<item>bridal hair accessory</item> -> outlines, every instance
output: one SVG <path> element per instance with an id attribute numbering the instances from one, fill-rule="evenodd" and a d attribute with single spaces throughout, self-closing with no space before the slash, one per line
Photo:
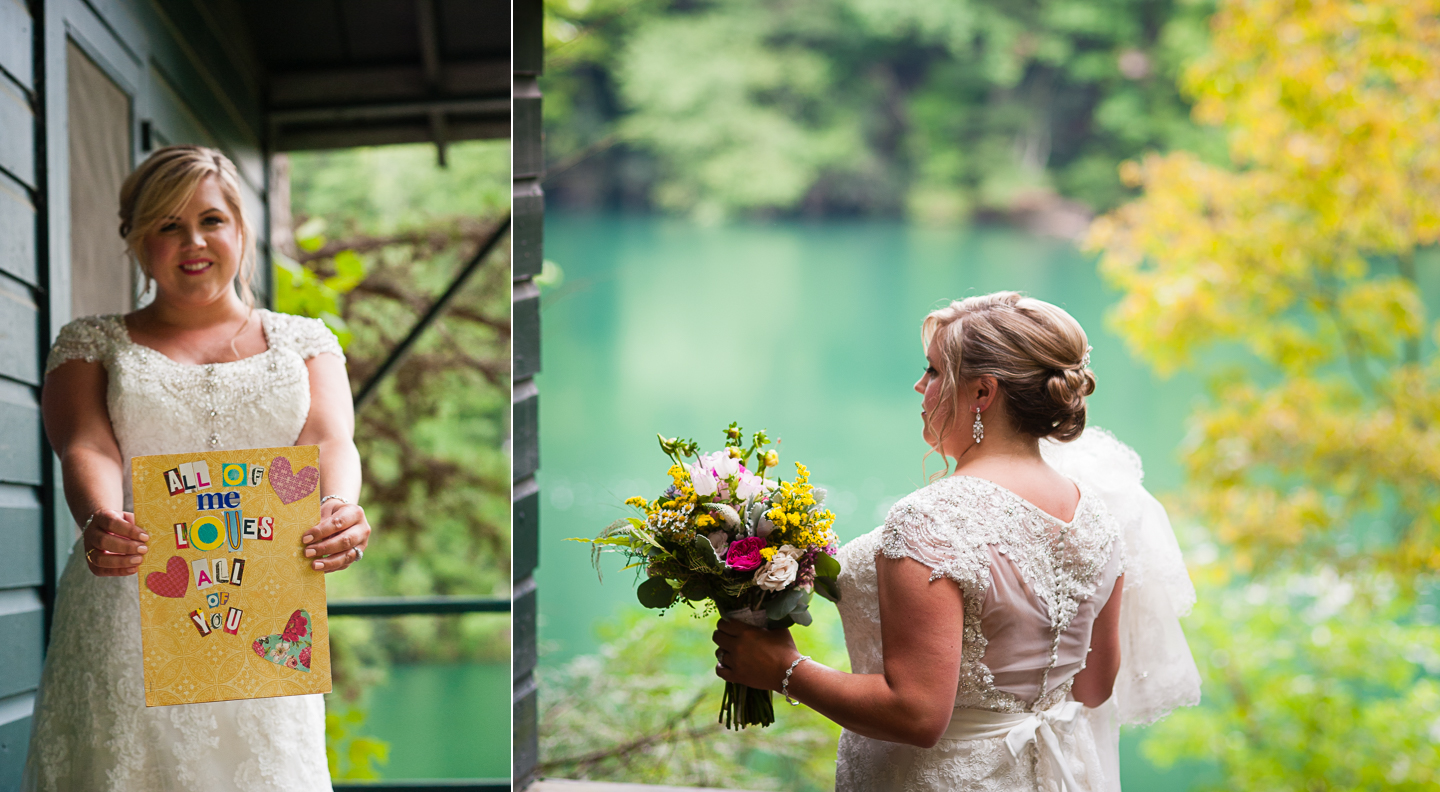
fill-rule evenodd
<path id="1" fill-rule="evenodd" d="M 984 427 L 981 418 L 981 411 L 979 407 L 975 407 L 975 420 L 972 429 L 973 440 L 977 445 L 983 440 L 984 434 Z"/>
<path id="2" fill-rule="evenodd" d="M 1091 364 L 1091 353 L 1093 346 L 1087 345 L 1086 351 L 1079 365 L 1083 369 L 1088 369 Z"/>
<path id="3" fill-rule="evenodd" d="M 782 685 L 781 692 L 787 703 L 793 706 L 798 706 L 799 702 L 792 699 L 788 693 L 788 685 L 795 668 L 802 662 L 810 659 L 810 657 L 805 655 L 801 655 L 791 664 L 785 673 Z"/>

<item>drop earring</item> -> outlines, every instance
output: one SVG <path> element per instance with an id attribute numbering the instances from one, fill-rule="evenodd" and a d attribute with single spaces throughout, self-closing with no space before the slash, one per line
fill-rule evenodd
<path id="1" fill-rule="evenodd" d="M 981 418 L 981 408 L 975 407 L 975 419 L 972 430 L 974 442 L 978 444 L 983 440 L 984 434 L 984 427 Z"/>

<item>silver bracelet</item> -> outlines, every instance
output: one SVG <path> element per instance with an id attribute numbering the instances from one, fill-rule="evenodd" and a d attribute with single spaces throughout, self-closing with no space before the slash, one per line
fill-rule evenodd
<path id="1" fill-rule="evenodd" d="M 791 664 L 785 673 L 782 685 L 781 692 L 787 703 L 793 706 L 798 706 L 799 703 L 791 698 L 788 693 L 788 685 L 794 670 L 801 662 L 812 659 L 809 656 L 801 655 Z"/>
<path id="2" fill-rule="evenodd" d="M 321 507 L 327 501 L 333 499 L 341 501 L 342 504 L 350 504 L 351 502 L 341 496 L 340 495 L 329 495 L 323 496 L 320 501 Z"/>

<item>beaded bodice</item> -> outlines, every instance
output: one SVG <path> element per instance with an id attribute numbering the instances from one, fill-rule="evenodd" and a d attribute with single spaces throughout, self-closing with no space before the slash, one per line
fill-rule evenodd
<path id="1" fill-rule="evenodd" d="M 269 346 L 266 351 L 237 361 L 202 365 L 181 364 L 156 350 L 133 342 L 121 315 L 86 317 L 70 322 L 61 331 L 48 357 L 46 373 L 72 358 L 103 363 L 108 376 L 107 405 L 112 427 L 124 461 L 125 509 L 131 508 L 130 460 L 132 456 L 293 445 L 304 425 L 311 404 L 306 360 L 325 351 L 344 357 L 334 335 L 320 320 L 262 310 L 257 311 Z"/>
<path id="2" fill-rule="evenodd" d="M 1083 487 L 1074 517 L 1068 524 L 1048 514 L 998 484 L 968 476 L 950 476 L 905 497 L 892 508 L 884 526 L 850 542 L 841 550 L 840 609 L 854 673 L 883 673 L 875 559 L 880 552 L 889 558 L 912 558 L 931 568 L 931 581 L 944 577 L 958 584 L 964 604 L 964 628 L 956 706 L 1014 713 L 1046 709 L 1065 699 L 1074 676 L 1083 666 L 1094 618 L 1109 597 L 1121 565 L 1119 530 L 1102 500 Z"/>

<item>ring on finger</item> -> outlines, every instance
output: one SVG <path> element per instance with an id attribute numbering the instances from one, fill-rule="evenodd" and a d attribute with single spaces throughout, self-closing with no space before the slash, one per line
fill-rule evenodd
<path id="1" fill-rule="evenodd" d="M 363 558 L 363 550 L 359 547 L 355 547 L 356 556 L 355 561 L 358 561 Z"/>
<path id="2" fill-rule="evenodd" d="M 87 550 L 85 556 L 88 562 L 92 565 L 97 565 L 92 555 L 95 551 L 94 547 Z"/>
<path id="3" fill-rule="evenodd" d="M 724 663 L 724 658 L 725 650 L 722 648 L 716 648 L 716 655 L 717 661 L 721 668 L 729 668 Z"/>

